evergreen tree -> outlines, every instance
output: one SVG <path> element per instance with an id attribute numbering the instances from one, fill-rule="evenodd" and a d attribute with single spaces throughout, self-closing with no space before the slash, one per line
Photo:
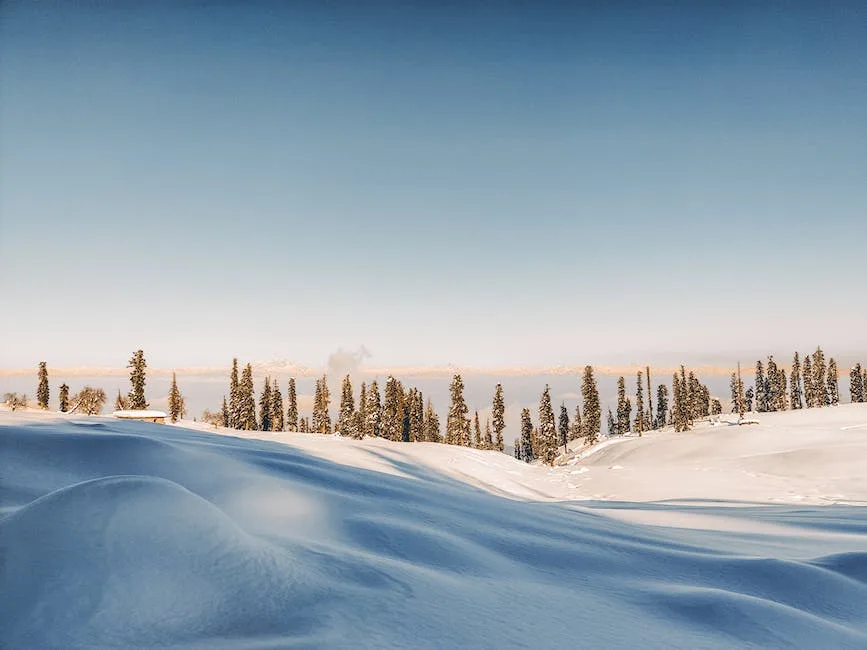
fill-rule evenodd
<path id="1" fill-rule="evenodd" d="M 801 385 L 801 366 L 797 350 L 794 354 L 790 377 L 790 396 L 792 409 L 803 409 L 803 402 L 802 398 L 803 392 Z"/>
<path id="2" fill-rule="evenodd" d="M 766 411 L 773 412 L 777 411 L 778 402 L 779 380 L 778 369 L 771 354 L 768 358 L 766 377 L 766 394 L 767 406 Z"/>
<path id="3" fill-rule="evenodd" d="M 337 432 L 342 435 L 349 436 L 354 436 L 353 428 L 355 408 L 354 399 L 350 376 L 347 374 L 344 378 L 342 383 L 340 408 L 337 425 Z"/>
<path id="4" fill-rule="evenodd" d="M 746 410 L 751 410 L 752 400 L 751 394 L 749 400 L 750 401 L 749 408 L 745 402 L 744 385 L 742 378 L 740 361 L 738 362 L 737 369 L 737 402 L 738 406 L 737 411 L 739 415 L 739 419 L 742 419 Z"/>
<path id="5" fill-rule="evenodd" d="M 813 384 L 813 373 L 811 356 L 808 354 L 804 356 L 803 365 L 803 372 L 804 394 L 805 403 L 807 408 L 811 408 L 816 406 L 816 393 Z"/>
<path id="6" fill-rule="evenodd" d="M 380 394 L 376 380 L 373 380 L 368 391 L 367 419 L 364 432 L 365 436 L 376 437 L 382 436 L 381 426 L 382 408 Z"/>
<path id="7" fill-rule="evenodd" d="M 738 394 L 738 385 L 737 374 L 734 372 L 732 372 L 730 378 L 731 411 L 731 413 L 738 412 L 739 405 Z"/>
<path id="8" fill-rule="evenodd" d="M 608 410 L 607 418 L 608 436 L 610 437 L 618 434 L 618 428 L 617 423 L 613 414 L 610 408 Z"/>
<path id="9" fill-rule="evenodd" d="M 564 403 L 561 403 L 559 415 L 559 444 L 563 445 L 564 449 L 564 455 L 568 450 L 568 444 L 570 433 L 570 424 L 568 411 Z"/>
<path id="10" fill-rule="evenodd" d="M 755 379 L 755 392 L 756 412 L 767 412 L 766 381 L 762 363 L 760 359 L 756 364 Z"/>
<path id="11" fill-rule="evenodd" d="M 636 412 L 634 424 L 634 430 L 641 437 L 647 423 L 644 409 L 643 388 L 643 376 L 641 371 L 637 371 L 637 378 L 636 403 Z"/>
<path id="12" fill-rule="evenodd" d="M 830 404 L 830 396 L 827 389 L 826 378 L 826 368 L 824 354 L 819 346 L 813 354 L 812 364 L 813 368 L 813 388 L 815 392 L 815 405 L 821 407 L 826 406 Z"/>
<path id="13" fill-rule="evenodd" d="M 145 384 L 146 382 L 145 369 L 147 365 L 142 350 L 138 350 L 132 356 L 127 367 L 131 369 L 130 375 L 131 389 L 129 396 L 129 408 L 135 410 L 142 410 L 147 409 L 149 405 L 145 397 Z"/>
<path id="14" fill-rule="evenodd" d="M 666 384 L 659 384 L 657 391 L 657 405 L 656 428 L 661 428 L 667 425 L 668 403 L 668 390 Z"/>
<path id="15" fill-rule="evenodd" d="M 401 395 L 401 407 L 402 415 L 401 440 L 404 442 L 409 442 L 412 440 L 411 435 L 411 407 L 413 399 L 411 392 L 405 393 L 402 390 Z"/>
<path id="16" fill-rule="evenodd" d="M 186 413 L 185 401 L 177 386 L 176 373 L 173 371 L 172 379 L 168 399 L 169 417 L 174 424 L 177 420 L 185 417 Z"/>
<path id="17" fill-rule="evenodd" d="M 539 446 L 540 456 L 543 462 L 552 466 L 557 455 L 558 441 L 554 411 L 551 403 L 549 386 L 547 384 L 540 399 L 539 414 Z"/>
<path id="18" fill-rule="evenodd" d="M 653 420 L 653 403 L 652 398 L 651 375 L 649 366 L 646 366 L 645 373 L 648 403 L 648 407 L 646 413 L 646 424 L 644 428 L 645 430 L 649 430 L 654 427 Z"/>
<path id="19" fill-rule="evenodd" d="M 683 393 L 686 391 L 681 387 L 680 378 L 675 372 L 671 381 L 671 387 L 674 398 L 674 403 L 672 407 L 674 418 L 674 430 L 679 432 L 685 430 L 686 426 L 684 414 L 685 411 L 684 404 L 686 397 Z"/>
<path id="20" fill-rule="evenodd" d="M 60 386 L 59 395 L 59 410 L 64 413 L 68 411 L 69 405 L 69 387 L 65 382 Z"/>
<path id="21" fill-rule="evenodd" d="M 486 417 L 484 444 L 485 449 L 491 450 L 495 449 L 492 433 L 490 420 Z"/>
<path id="22" fill-rule="evenodd" d="M 830 405 L 839 405 L 839 391 L 838 378 L 839 374 L 836 362 L 834 358 L 830 358 L 828 365 L 827 374 L 828 400 Z"/>
<path id="23" fill-rule="evenodd" d="M 233 358 L 232 364 L 232 368 L 230 376 L 229 401 L 229 407 L 230 417 L 227 425 L 229 428 L 238 429 L 242 428 L 241 406 L 240 395 L 240 389 L 238 369 L 238 362 L 237 358 Z"/>
<path id="24" fill-rule="evenodd" d="M 320 425 L 321 433 L 328 434 L 332 434 L 332 425 L 330 415 L 330 392 L 327 385 L 327 378 L 325 374 L 323 374 L 320 383 L 320 397 L 321 401 L 320 408 Z"/>
<path id="25" fill-rule="evenodd" d="M 126 398 L 121 393 L 120 389 L 118 389 L 117 394 L 115 401 L 114 406 L 115 411 L 124 410 L 128 409 L 128 402 Z"/>
<path id="26" fill-rule="evenodd" d="M 296 385 L 294 377 L 290 377 L 288 382 L 287 399 L 286 427 L 287 431 L 294 432 L 299 431 L 298 413 L 297 400 Z"/>
<path id="27" fill-rule="evenodd" d="M 382 436 L 393 441 L 400 441 L 403 437 L 403 389 L 399 381 L 392 376 L 389 376 L 386 382 L 382 412 Z"/>
<path id="28" fill-rule="evenodd" d="M 856 363 L 850 370 L 850 401 L 853 403 L 861 403 L 865 401 L 864 394 L 864 387 L 861 363 Z"/>
<path id="29" fill-rule="evenodd" d="M 616 425 L 616 433 L 622 435 L 631 430 L 629 419 L 630 417 L 631 406 L 627 404 L 625 381 L 624 377 L 620 375 L 617 385 L 617 402 Z"/>
<path id="30" fill-rule="evenodd" d="M 470 422 L 467 416 L 468 409 L 463 396 L 464 385 L 460 374 L 455 374 L 450 386 L 451 404 L 448 414 L 446 428 L 446 440 L 447 444 L 454 444 L 464 446 L 469 446 L 470 440 Z"/>
<path id="31" fill-rule="evenodd" d="M 528 463 L 535 459 L 532 441 L 533 427 L 529 408 L 523 408 L 521 414 L 521 427 L 520 454 L 521 460 Z"/>
<path id="32" fill-rule="evenodd" d="M 716 398 L 713 398 L 711 404 L 710 414 L 716 416 L 721 414 L 722 410 L 722 406 L 720 400 Z"/>
<path id="33" fill-rule="evenodd" d="M 434 409 L 430 400 L 428 400 L 425 412 L 425 422 L 424 426 L 425 432 L 425 439 L 430 442 L 438 443 L 442 442 L 442 438 L 439 418 Z"/>
<path id="34" fill-rule="evenodd" d="M 745 407 L 747 412 L 752 412 L 753 408 L 754 392 L 754 387 L 749 387 L 746 392 L 745 397 Z M 740 415 L 743 416 L 743 414 Z"/>
<path id="35" fill-rule="evenodd" d="M 45 361 L 40 361 L 38 365 L 38 376 L 37 399 L 37 403 L 39 408 L 47 410 L 49 406 L 49 390 L 47 364 Z"/>
<path id="36" fill-rule="evenodd" d="M 483 447 L 482 431 L 481 430 L 479 418 L 478 411 L 475 411 L 474 419 L 473 440 L 473 447 L 477 449 L 482 449 Z"/>
<path id="37" fill-rule="evenodd" d="M 271 430 L 277 432 L 282 432 L 285 428 L 283 404 L 282 394 L 279 387 L 276 377 L 271 388 L 270 416 L 271 424 Z"/>
<path id="38" fill-rule="evenodd" d="M 593 371 L 592 366 L 585 366 L 581 389 L 584 405 L 584 422 L 587 444 L 592 445 L 596 443 L 600 432 L 601 422 L 601 409 L 596 381 L 593 375 Z"/>
<path id="39" fill-rule="evenodd" d="M 220 416 L 220 426 L 224 427 L 228 427 L 231 419 L 230 411 L 225 394 L 223 397 Z"/>
<path id="40" fill-rule="evenodd" d="M 496 386 L 495 391 L 492 410 L 493 426 L 496 441 L 495 444 L 497 450 L 504 451 L 504 442 L 503 433 L 505 429 L 505 406 L 502 386 L 499 382 Z"/>
<path id="41" fill-rule="evenodd" d="M 365 382 L 362 382 L 359 395 L 358 406 L 355 412 L 354 416 L 353 433 L 354 437 L 359 439 L 365 437 L 368 417 L 368 410 L 367 387 Z"/>
<path id="42" fill-rule="evenodd" d="M 262 392 L 260 396 L 259 405 L 259 423 L 262 431 L 272 431 L 271 408 L 272 404 L 270 378 L 266 376 Z"/>
<path id="43" fill-rule="evenodd" d="M 576 404 L 574 417 L 573 418 L 571 427 L 569 440 L 572 441 L 584 437 L 583 424 L 581 415 L 580 404 Z"/>
<path id="44" fill-rule="evenodd" d="M 251 364 L 247 363 L 243 370 L 238 390 L 239 414 L 238 428 L 250 431 L 259 429 L 256 415 L 256 408 L 254 392 L 254 388 Z"/>
<path id="45" fill-rule="evenodd" d="M 414 442 L 426 441 L 426 432 L 424 422 L 424 401 L 422 393 L 417 389 L 413 388 L 411 392 L 412 396 L 410 403 L 410 440 Z"/>

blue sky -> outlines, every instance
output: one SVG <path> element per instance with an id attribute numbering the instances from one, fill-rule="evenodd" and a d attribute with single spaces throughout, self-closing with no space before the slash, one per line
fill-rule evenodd
<path id="1" fill-rule="evenodd" d="M 867 232 L 867 10 L 853 2 L 822 11 L 800 3 L 735 3 L 725 8 L 674 2 L 652 10 L 637 2 L 580 9 L 533 3 L 372 4 L 363 11 L 313 3 L 101 3 L 75 3 L 75 9 L 21 2 L 0 5 L 0 269 L 4 293 L 2 366 L 121 364 L 141 346 L 154 366 L 198 365 L 280 357 L 320 366 L 335 349 L 366 346 L 375 365 L 468 364 L 497 365 L 641 362 L 673 354 L 698 362 L 707 356 L 824 347 L 833 353 L 867 348 L 864 258 Z"/>

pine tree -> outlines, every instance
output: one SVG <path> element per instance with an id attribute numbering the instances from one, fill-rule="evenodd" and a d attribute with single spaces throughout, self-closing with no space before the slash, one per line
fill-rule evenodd
<path id="1" fill-rule="evenodd" d="M 570 433 L 570 424 L 568 411 L 564 403 L 561 404 L 559 415 L 559 444 L 564 446 L 564 455 L 568 450 L 568 444 Z"/>
<path id="2" fill-rule="evenodd" d="M 797 350 L 794 354 L 790 377 L 790 396 L 792 409 L 802 409 L 803 407 L 801 380 L 801 367 Z"/>
<path id="3" fill-rule="evenodd" d="M 609 407 L 607 415 L 607 419 L 608 435 L 610 437 L 618 434 L 618 426 L 614 416 L 610 408 Z"/>
<path id="4" fill-rule="evenodd" d="M 271 430 L 277 432 L 282 432 L 285 428 L 283 404 L 282 394 L 279 387 L 276 377 L 271 388 L 270 416 L 271 424 Z"/>
<path id="5" fill-rule="evenodd" d="M 355 438 L 360 439 L 364 437 L 366 432 L 368 400 L 367 399 L 367 387 L 365 382 L 362 382 L 359 395 L 358 406 L 354 414 L 353 434 Z"/>
<path id="6" fill-rule="evenodd" d="M 327 376 L 323 374 L 320 381 L 320 401 L 319 412 L 320 418 L 318 432 L 326 434 L 332 434 L 332 425 L 330 415 L 330 392 L 327 385 Z"/>
<path id="7" fill-rule="evenodd" d="M 429 442 L 439 443 L 442 442 L 442 437 L 440 427 L 440 422 L 438 416 L 435 411 L 430 400 L 428 400 L 425 412 L 424 424 L 425 434 L 425 439 Z"/>
<path id="8" fill-rule="evenodd" d="M 591 445 L 595 444 L 598 440 L 601 424 L 601 410 L 598 391 L 592 368 L 592 366 L 585 366 L 581 389 L 584 405 L 584 421 L 587 444 Z"/>
<path id="9" fill-rule="evenodd" d="M 337 432 L 342 435 L 349 436 L 354 436 L 353 426 L 355 409 L 354 399 L 350 376 L 347 374 L 344 378 L 342 383 L 340 408 L 337 425 Z"/>
<path id="10" fill-rule="evenodd" d="M 549 386 L 547 384 L 540 399 L 539 412 L 539 455 L 543 462 L 552 466 L 557 455 L 558 441 L 554 411 L 551 403 Z"/>
<path id="11" fill-rule="evenodd" d="M 676 371 L 673 375 L 673 411 L 675 431 L 680 432 L 687 430 L 687 391 L 685 377 L 682 382 L 679 375 Z M 684 366 L 681 366 L 682 371 Z"/>
<path id="12" fill-rule="evenodd" d="M 228 427 L 231 419 L 230 411 L 225 394 L 223 397 L 220 416 L 220 426 L 224 427 Z"/>
<path id="13" fill-rule="evenodd" d="M 38 365 L 38 376 L 37 399 L 37 403 L 39 408 L 47 410 L 49 405 L 49 390 L 47 364 L 45 361 L 40 361 Z"/>
<path id="14" fill-rule="evenodd" d="M 754 391 L 754 387 L 749 387 L 745 394 L 745 407 L 747 412 L 753 412 Z M 743 415 L 741 413 L 741 418 Z"/>
<path id="15" fill-rule="evenodd" d="M 373 380 L 368 391 L 367 420 L 365 424 L 365 436 L 376 437 L 382 436 L 381 426 L 382 408 L 380 394 L 376 380 Z"/>
<path id="16" fill-rule="evenodd" d="M 637 371 L 637 378 L 636 403 L 636 412 L 634 424 L 634 430 L 641 437 L 646 427 L 646 418 L 644 410 L 643 387 L 643 376 L 641 371 Z"/>
<path id="17" fill-rule="evenodd" d="M 147 366 L 142 350 L 137 350 L 130 359 L 127 367 L 131 369 L 130 375 L 131 389 L 129 396 L 129 408 L 135 410 L 142 410 L 147 409 L 149 405 L 145 397 L 145 386 L 146 380 L 145 369 Z"/>
<path id="18" fill-rule="evenodd" d="M 580 404 L 576 404 L 575 411 L 571 427 L 569 440 L 572 441 L 584 437 L 584 435 Z"/>
<path id="19" fill-rule="evenodd" d="M 520 452 L 520 457 L 523 461 L 528 463 L 535 459 L 532 441 L 533 427 L 529 408 L 523 408 L 521 414 L 521 429 Z"/>
<path id="20" fill-rule="evenodd" d="M 811 408 L 816 406 L 816 392 L 813 385 L 813 373 L 811 356 L 808 354 L 804 356 L 803 365 L 803 373 L 804 393 L 805 403 L 807 408 Z"/>
<path id="21" fill-rule="evenodd" d="M 227 425 L 229 428 L 238 429 L 242 428 L 239 375 L 238 372 L 238 362 L 237 358 L 233 358 L 232 364 L 232 368 L 230 376 L 229 401 L 229 407 L 230 417 Z"/>
<path id="22" fill-rule="evenodd" d="M 126 397 L 122 395 L 120 389 L 118 389 L 117 394 L 114 405 L 114 411 L 126 410 L 128 407 L 128 402 Z"/>
<path id="23" fill-rule="evenodd" d="M 505 429 L 505 406 L 502 386 L 499 382 L 496 386 L 495 391 L 492 410 L 493 426 L 496 441 L 495 444 L 497 450 L 504 451 L 504 438 L 503 434 Z"/>
<path id="24" fill-rule="evenodd" d="M 648 403 L 648 407 L 646 412 L 646 416 L 644 429 L 649 430 L 654 427 L 653 418 L 653 403 L 652 398 L 651 375 L 649 366 L 646 366 L 645 373 Z"/>
<path id="25" fill-rule="evenodd" d="M 760 359 L 756 364 L 755 377 L 755 392 L 756 412 L 767 412 L 766 381 L 762 363 Z"/>
<path id="26" fill-rule="evenodd" d="M 446 428 L 446 443 L 465 446 L 469 446 L 470 438 L 469 432 L 470 422 L 467 417 L 468 409 L 463 396 L 464 385 L 460 374 L 455 374 L 450 387 L 451 403 L 448 414 Z"/>
<path id="27" fill-rule="evenodd" d="M 238 390 L 239 396 L 239 415 L 238 428 L 243 430 L 254 431 L 259 429 L 256 415 L 256 409 L 252 371 L 251 364 L 248 363 L 243 370 Z"/>
<path id="28" fill-rule="evenodd" d="M 290 377 L 288 382 L 287 397 L 286 430 L 292 432 L 297 432 L 299 429 L 296 385 L 294 377 Z"/>
<path id="29" fill-rule="evenodd" d="M 839 375 L 837 365 L 834 358 L 829 359 L 827 374 L 828 400 L 830 405 L 839 405 L 839 390 L 838 379 Z"/>
<path id="30" fill-rule="evenodd" d="M 482 449 L 483 440 L 482 435 L 479 418 L 478 411 L 475 411 L 474 419 L 473 438 L 473 442 L 472 446 L 477 449 Z"/>
<path id="31" fill-rule="evenodd" d="M 417 389 L 413 388 L 411 392 L 412 396 L 410 402 L 410 440 L 413 442 L 421 442 L 426 440 L 426 432 L 424 424 L 424 401 L 422 393 Z"/>
<path id="32" fill-rule="evenodd" d="M 864 395 L 865 393 L 865 389 L 863 381 L 862 368 L 860 363 L 856 363 L 850 370 L 850 401 L 853 403 L 861 403 L 865 401 Z"/>
<path id="33" fill-rule="evenodd" d="M 403 389 L 399 381 L 392 376 L 389 376 L 386 382 L 382 412 L 382 420 L 381 424 L 382 432 L 382 436 L 393 441 L 400 441 L 403 437 Z"/>
<path id="34" fill-rule="evenodd" d="M 731 412 L 732 413 L 738 412 L 739 403 L 738 396 L 738 387 L 737 374 L 734 372 L 732 372 L 730 378 Z"/>
<path id="35" fill-rule="evenodd" d="M 493 437 L 491 428 L 490 419 L 486 418 L 485 425 L 484 448 L 490 450 L 495 449 Z"/>
<path id="36" fill-rule="evenodd" d="M 741 371 L 741 367 L 740 362 L 738 362 L 737 369 L 737 411 L 740 419 L 742 419 L 746 410 L 751 410 L 752 400 L 752 394 L 749 398 L 749 406 L 745 403 L 744 386 Z"/>
<path id="37" fill-rule="evenodd" d="M 173 371 L 172 380 L 168 397 L 168 401 L 169 415 L 171 422 L 175 423 L 179 419 L 185 418 L 186 412 L 185 401 L 177 386 L 176 373 Z"/>
<path id="38" fill-rule="evenodd" d="M 412 391 L 404 393 L 406 392 L 401 391 L 401 409 L 402 415 L 401 440 L 404 442 L 409 442 L 412 440 L 411 425 L 411 416 L 413 396 Z"/>
<path id="39" fill-rule="evenodd" d="M 767 390 L 766 394 L 767 404 L 767 411 L 774 412 L 778 410 L 779 397 L 778 397 L 780 389 L 778 369 L 772 355 L 770 355 L 767 362 L 766 383 Z"/>
<path id="40" fill-rule="evenodd" d="M 716 416 L 721 414 L 722 410 L 722 406 L 720 400 L 716 398 L 713 398 L 711 404 L 710 414 Z"/>
<path id="41" fill-rule="evenodd" d="M 69 405 L 69 387 L 65 382 L 60 386 L 59 395 L 59 410 L 64 413 L 68 411 Z"/>
<path id="42" fill-rule="evenodd" d="M 259 424 L 262 431 L 272 431 L 271 410 L 271 393 L 270 378 L 266 376 L 262 392 L 260 396 L 259 405 Z"/>
<path id="43" fill-rule="evenodd" d="M 821 407 L 826 406 L 830 404 L 830 396 L 827 389 L 826 378 L 826 369 L 824 355 L 820 347 L 813 354 L 812 364 L 813 368 L 813 388 L 815 392 L 815 405 Z"/>
<path id="44" fill-rule="evenodd" d="M 656 428 L 661 428 L 667 425 L 668 403 L 668 387 L 664 384 L 659 384 L 657 391 L 657 405 Z"/>
<path id="45" fill-rule="evenodd" d="M 625 381 L 624 377 L 620 376 L 617 383 L 617 401 L 616 424 L 616 433 L 622 435 L 631 430 L 629 419 L 631 408 L 627 404 Z"/>

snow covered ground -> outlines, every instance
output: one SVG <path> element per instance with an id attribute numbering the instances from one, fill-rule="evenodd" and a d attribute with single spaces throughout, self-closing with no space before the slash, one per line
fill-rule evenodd
<path id="1" fill-rule="evenodd" d="M 502 454 L 429 444 L 409 445 L 302 434 L 237 433 L 94 418 L 0 412 L 0 648 L 208 647 L 451 648 L 556 647 L 732 648 L 751 647 L 867 648 L 867 512 L 866 508 L 867 405 L 847 405 L 834 408 L 760 415 L 761 424 L 741 427 L 704 425 L 691 432 L 612 441 L 560 467 L 528 466 Z"/>

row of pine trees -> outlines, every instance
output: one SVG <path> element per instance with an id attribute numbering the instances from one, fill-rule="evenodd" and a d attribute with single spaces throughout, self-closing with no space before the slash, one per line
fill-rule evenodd
<path id="1" fill-rule="evenodd" d="M 840 401 L 838 365 L 833 357 L 826 362 L 823 350 L 819 347 L 810 355 L 804 355 L 802 364 L 800 354 L 795 351 L 788 379 L 784 369 L 779 367 L 771 355 L 764 365 L 761 360 L 756 361 L 754 384 L 745 390 L 739 367 L 730 377 L 732 412 L 738 412 L 742 417 L 745 412 L 771 412 L 838 405 Z M 867 369 L 863 369 L 857 362 L 850 370 L 850 401 L 856 403 L 867 402 Z"/>
<path id="2" fill-rule="evenodd" d="M 333 423 L 330 415 L 331 395 L 325 374 L 316 379 L 311 418 L 300 416 L 294 377 L 288 380 L 285 403 L 278 381 L 267 376 L 257 404 L 251 363 L 239 370 L 238 359 L 233 359 L 229 383 L 229 397 L 224 397 L 218 414 L 206 413 L 204 418 L 221 426 L 239 430 L 306 432 L 328 434 L 335 433 L 353 438 L 378 437 L 394 441 L 443 443 L 489 450 L 504 451 L 505 407 L 502 384 L 495 386 L 490 419 L 482 427 L 478 410 L 471 416 L 464 395 L 464 384 L 460 374 L 454 375 L 450 385 L 450 404 L 443 433 L 435 408 L 416 387 L 408 387 L 391 375 L 387 379 L 381 396 L 377 380 L 361 384 L 357 401 L 349 374 L 343 378 L 337 420 Z M 628 395 L 624 376 L 618 378 L 615 410 L 607 409 L 608 436 L 623 436 L 671 426 L 677 431 L 688 431 L 696 420 L 722 413 L 721 403 L 697 377 L 683 366 L 672 377 L 671 394 L 665 382 L 657 386 L 654 406 L 650 367 L 636 373 L 634 400 Z M 739 365 L 730 380 L 732 412 L 766 412 L 836 405 L 840 402 L 837 365 L 833 357 L 827 361 L 820 347 L 811 355 L 805 355 L 803 363 L 796 351 L 789 375 L 769 356 L 765 365 L 760 359 L 756 364 L 754 385 L 745 389 Z M 520 435 L 514 442 L 514 456 L 527 462 L 537 459 L 553 465 L 561 447 L 566 450 L 570 442 L 581 439 L 586 446 L 598 442 L 602 417 L 599 394 L 592 366 L 585 366 L 580 387 L 583 404 L 576 405 L 572 418 L 563 403 L 556 418 L 548 385 L 540 397 L 536 424 L 528 408 L 522 409 Z M 147 409 L 149 405 L 145 397 L 146 365 L 143 350 L 137 350 L 129 360 L 130 390 L 126 396 L 118 392 L 115 409 Z M 90 414 L 99 413 L 106 399 L 103 390 L 86 387 L 70 398 L 68 385 L 62 384 L 59 395 L 61 412 L 76 411 Z M 867 369 L 857 363 L 850 370 L 850 401 L 867 403 Z M 174 372 L 168 398 L 170 419 L 175 422 L 185 416 L 186 408 Z M 49 390 L 47 363 L 40 361 L 38 369 L 37 401 L 41 408 L 48 408 Z"/>

